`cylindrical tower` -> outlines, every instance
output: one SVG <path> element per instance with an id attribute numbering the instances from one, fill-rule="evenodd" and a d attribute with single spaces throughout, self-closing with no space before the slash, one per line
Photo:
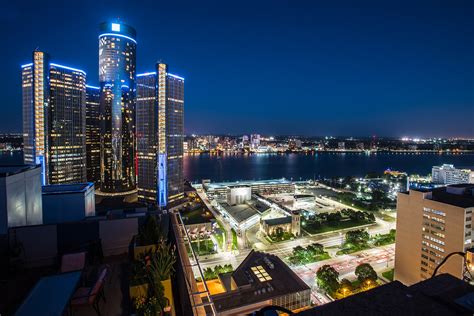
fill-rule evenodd
<path id="1" fill-rule="evenodd" d="M 135 126 L 135 105 L 136 53 L 136 31 L 130 26 L 120 23 L 102 23 L 100 27 L 99 44 L 99 71 L 100 93 L 101 147 L 101 177 L 100 190 L 105 193 L 120 193 L 134 190 L 136 186 L 135 163 L 135 146 L 134 142 Z"/>

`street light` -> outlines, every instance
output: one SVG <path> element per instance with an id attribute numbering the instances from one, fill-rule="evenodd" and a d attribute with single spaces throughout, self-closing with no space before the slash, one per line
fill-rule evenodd
<path id="1" fill-rule="evenodd" d="M 346 292 L 347 294 L 348 289 L 344 287 L 342 290 L 343 292 L 343 297 L 346 297 Z"/>

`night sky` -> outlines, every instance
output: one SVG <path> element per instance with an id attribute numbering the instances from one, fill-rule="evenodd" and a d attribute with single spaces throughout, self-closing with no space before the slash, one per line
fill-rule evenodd
<path id="1" fill-rule="evenodd" d="M 98 23 L 118 18 L 137 29 L 137 72 L 151 71 L 156 61 L 161 60 L 169 64 L 171 72 L 185 77 L 185 127 L 187 133 L 212 133 L 229 134 L 252 133 L 283 135 L 426 136 L 474 136 L 474 1 L 297 1 L 174 1 L 117 1 L 7 1 L 2 1 L 0 19 L 3 36 L 1 54 L 2 74 L 0 81 L 2 91 L 0 131 L 21 131 L 21 100 L 20 65 L 31 61 L 31 52 L 36 48 L 49 52 L 54 62 L 85 69 L 89 84 L 98 85 Z"/>

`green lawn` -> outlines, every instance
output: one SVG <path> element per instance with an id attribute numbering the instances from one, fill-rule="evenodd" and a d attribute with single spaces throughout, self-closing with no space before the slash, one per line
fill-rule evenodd
<path id="1" fill-rule="evenodd" d="M 382 215 L 381 213 L 379 217 L 383 220 L 389 222 L 395 222 L 396 220 L 396 218 L 384 213 Z"/>
<path id="2" fill-rule="evenodd" d="M 279 236 L 273 235 L 275 236 L 268 236 L 268 240 L 271 242 L 277 242 L 289 240 L 295 237 L 294 236 L 294 235 L 290 233 L 286 232 L 285 232 Z"/>
<path id="3" fill-rule="evenodd" d="M 221 232 L 220 234 L 214 234 L 214 235 L 218 242 L 219 247 L 224 251 L 226 251 L 226 249 L 224 249 L 225 242 L 225 238 L 226 232 L 222 223 L 218 220 L 216 220 L 218 226 Z"/>
<path id="4" fill-rule="evenodd" d="M 341 221 L 332 223 L 327 223 L 327 222 L 320 225 L 313 225 L 312 223 L 308 223 L 302 227 L 305 230 L 311 234 L 317 234 L 322 233 L 329 232 L 342 229 L 351 228 L 368 224 L 369 224 L 373 223 L 369 221 L 359 221 L 343 220 L 345 221 Z"/>
<path id="5" fill-rule="evenodd" d="M 218 243 L 218 247 L 221 249 L 223 249 L 224 241 L 224 233 L 216 233 L 212 235 L 216 238 L 216 239 Z"/>
<path id="6" fill-rule="evenodd" d="M 392 281 L 393 281 L 394 275 L 394 269 L 393 269 L 386 271 L 382 273 L 382 276 L 386 278 L 387 280 Z"/>
<path id="7" fill-rule="evenodd" d="M 386 234 L 378 234 L 372 237 L 372 243 L 376 246 L 382 246 L 395 243 L 395 230 L 391 230 L 390 233 Z"/>
<path id="8" fill-rule="evenodd" d="M 233 229 L 231 229 L 232 233 L 232 250 L 238 250 L 238 245 L 237 234 L 235 230 Z"/>
<path id="9" fill-rule="evenodd" d="M 216 252 L 215 250 L 215 246 L 211 239 L 203 239 L 205 240 L 196 241 L 192 241 L 192 245 L 194 252 L 200 256 L 202 256 L 212 254 Z"/>

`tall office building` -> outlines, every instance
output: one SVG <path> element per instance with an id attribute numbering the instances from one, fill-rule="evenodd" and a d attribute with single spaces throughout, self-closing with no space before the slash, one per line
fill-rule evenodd
<path id="1" fill-rule="evenodd" d="M 432 182 L 439 184 L 451 185 L 451 184 L 474 183 L 474 171 L 467 169 L 458 169 L 453 166 L 455 165 L 448 164 L 444 164 L 441 166 L 432 166 Z"/>
<path id="2" fill-rule="evenodd" d="M 23 121 L 24 164 L 41 164 L 43 168 L 42 174 L 43 182 L 46 183 L 47 167 L 47 143 L 48 139 L 47 134 L 49 102 L 49 55 L 40 51 L 33 51 L 33 62 L 21 66 L 22 70 L 22 99 Z"/>
<path id="3" fill-rule="evenodd" d="M 473 225 L 472 213 L 474 209 L 474 184 L 460 184 L 438 188 L 428 191 L 411 190 L 407 193 L 399 193 L 397 203 L 397 222 L 395 268 L 395 279 L 407 285 L 411 285 L 431 277 L 435 269 L 447 255 L 453 252 L 463 252 L 473 246 L 472 224 Z M 449 273 L 459 278 L 463 278 L 463 261 L 461 257 L 452 257 L 440 268 L 439 273 Z"/>
<path id="4" fill-rule="evenodd" d="M 101 139 L 100 170 L 101 177 L 100 182 L 100 191 L 104 193 L 124 193 L 134 190 L 136 186 L 135 153 L 135 88 L 136 66 L 136 31 L 130 26 L 119 23 L 102 23 L 100 27 L 99 44 L 99 66 L 101 130 L 100 135 Z"/>
<path id="5" fill-rule="evenodd" d="M 41 164 L 43 184 L 77 183 L 86 181 L 85 115 L 85 89 L 86 73 L 81 70 L 53 63 L 50 63 L 48 54 L 36 50 L 33 54 L 33 63 L 22 66 L 23 118 L 24 149 L 25 153 L 23 161 L 27 164 Z"/>
<path id="6" fill-rule="evenodd" d="M 87 169 L 87 181 L 95 183 L 95 188 L 100 188 L 100 111 L 100 89 L 101 88 L 87 85 L 86 88 L 86 143 L 87 163 L 86 162 Z"/>
<path id="7" fill-rule="evenodd" d="M 156 67 L 156 72 L 141 74 L 137 75 L 137 105 L 136 110 L 137 132 L 138 182 L 138 196 L 140 200 L 155 204 L 163 208 L 170 203 L 183 197 L 183 151 L 184 129 L 184 78 L 168 73 L 166 64 L 158 63 Z"/>
<path id="8" fill-rule="evenodd" d="M 50 65 L 50 100 L 49 107 L 50 111 L 49 120 L 49 130 L 48 134 L 49 140 L 49 175 L 51 184 L 80 183 L 86 181 L 86 145 L 85 141 L 86 123 L 86 109 L 85 105 L 86 97 L 86 74 L 84 71 L 52 63 Z"/>

